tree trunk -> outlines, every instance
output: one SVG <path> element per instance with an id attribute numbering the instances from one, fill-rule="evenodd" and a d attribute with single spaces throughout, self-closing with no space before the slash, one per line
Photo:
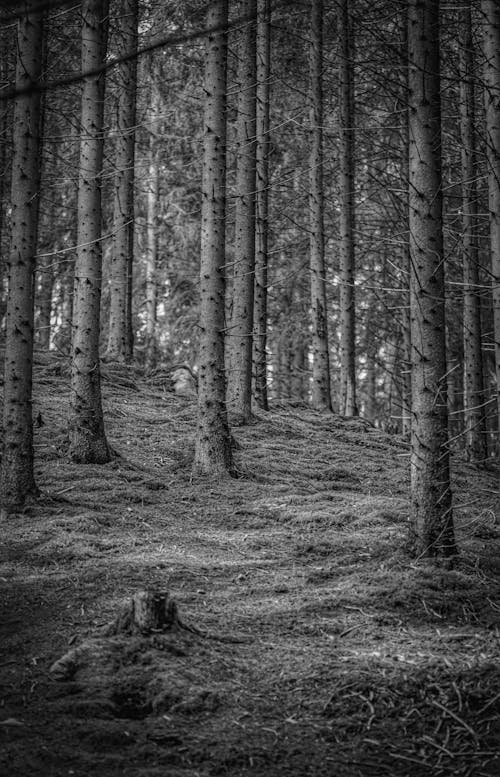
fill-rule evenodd
<path id="1" fill-rule="evenodd" d="M 478 174 L 475 128 L 475 98 L 474 65 L 471 10 L 470 3 L 462 12 L 460 50 L 461 70 L 460 93 L 461 158 L 462 170 L 462 202 L 464 306 L 463 311 L 463 346 L 464 350 L 463 377 L 466 454 L 469 461 L 476 463 L 484 462 L 487 456 L 486 431 L 484 405 L 485 397 L 483 371 L 479 285 L 480 281 L 479 268 L 477 194 L 476 178 Z"/>
<path id="2" fill-rule="evenodd" d="M 200 330 L 198 392 L 198 414 L 194 470 L 202 474 L 223 474 L 231 468 L 231 449 L 225 400 L 226 387 L 224 349 L 225 296 L 226 157 L 226 100 L 228 0 L 220 0 L 211 4 L 207 13 L 207 28 L 216 27 L 217 31 L 207 37 L 205 45 L 205 87 L 202 204 L 201 256 L 200 269 Z"/>
<path id="3" fill-rule="evenodd" d="M 137 60 L 134 54 L 137 50 L 138 0 L 122 0 L 120 11 L 120 42 L 123 53 L 130 54 L 132 58 L 120 64 L 117 69 L 118 87 L 119 88 L 115 159 L 116 170 L 114 188 L 113 231 L 113 244 L 110 271 L 110 293 L 109 334 L 107 352 L 108 358 L 121 362 L 130 361 L 132 357 L 130 328 L 131 320 L 128 314 L 131 305 L 129 276 L 132 272 L 133 264 L 134 229 L 134 181 L 136 106 Z"/>
<path id="4" fill-rule="evenodd" d="M 481 9 L 483 33 L 482 45 L 484 58 L 483 73 L 486 122 L 486 153 L 488 168 L 490 250 L 493 303 L 493 321 L 496 383 L 496 401 L 497 431 L 500 424 L 500 117 L 499 104 L 500 82 L 500 6 L 496 0 L 481 0 Z"/>
<path id="5" fill-rule="evenodd" d="M 341 377 L 341 413 L 349 417 L 357 415 L 355 360 L 355 289 L 354 285 L 355 269 L 354 226 L 355 211 L 354 194 L 355 179 L 354 158 L 354 120 L 352 42 L 351 27 L 349 16 L 349 0 L 340 0 L 340 9 L 338 23 L 339 47 L 339 115 L 340 127 L 339 150 L 340 184 L 340 222 L 339 226 L 340 238 L 340 333 L 341 361 L 340 369 Z"/>
<path id="6" fill-rule="evenodd" d="M 37 294 L 37 315 L 36 319 L 37 341 L 38 345 L 46 350 L 50 347 L 51 327 L 52 296 L 55 277 L 54 264 L 54 255 L 45 256 L 43 263 L 39 263 L 38 271 L 39 273 L 39 280 Z"/>
<path id="7" fill-rule="evenodd" d="M 323 175 L 323 90 L 322 86 L 323 72 L 323 0 L 311 0 L 309 62 L 310 96 L 310 143 L 309 166 L 310 254 L 310 278 L 312 329 L 312 404 L 317 410 L 332 411 L 330 381 L 325 268 L 324 206 Z"/>
<path id="8" fill-rule="evenodd" d="M 81 463 L 104 463 L 110 460 L 110 452 L 105 436 L 100 382 L 99 337 L 102 260 L 101 236 L 102 226 L 101 195 L 101 182 L 103 150 L 104 73 L 84 76 L 81 100 L 81 123 L 78 202 L 77 251 L 75 270 L 69 435 L 70 439 L 69 456 L 73 461 Z M 82 0 L 82 73 L 90 72 L 102 66 L 106 57 L 108 3 L 97 0 Z"/>
<path id="9" fill-rule="evenodd" d="M 157 314 L 157 240 L 158 218 L 159 188 L 159 170 L 156 143 L 156 123 L 153 119 L 149 143 L 149 154 L 148 179 L 146 197 L 146 248 L 145 252 L 146 274 L 146 302 L 145 363 L 148 370 L 155 369 L 157 357 L 156 330 Z"/>
<path id="10" fill-rule="evenodd" d="M 26 498 L 37 493 L 33 469 L 32 377 L 34 299 L 34 277 L 37 240 L 40 169 L 40 93 L 35 89 L 15 97 L 11 197 L 11 220 L 10 249 L 8 262 L 9 280 L 6 333 L 2 457 L 0 475 L 0 500 L 3 515 L 22 509 Z M 19 18 L 17 41 L 16 89 L 21 90 L 37 85 L 42 71 L 43 14 L 36 11 L 37 2 L 26 2 L 24 6 L 24 15 Z"/>
<path id="11" fill-rule="evenodd" d="M 444 289 L 442 212 L 439 23 L 440 6 L 436 0 L 411 0 L 409 7 L 408 41 L 409 45 L 409 118 L 410 137 L 409 158 L 409 215 L 411 268 L 410 289 L 412 356 L 411 501 L 410 541 L 416 556 L 449 556 L 456 552 L 453 527 L 449 467 L 447 416 Z"/>
<path id="12" fill-rule="evenodd" d="M 4 247 L 4 241 L 8 230 L 6 220 L 7 193 L 10 187 L 10 175 L 11 169 L 9 157 L 7 151 L 11 137 L 12 118 L 11 109 L 12 105 L 11 101 L 0 106 L 0 245 L 0 336 L 3 336 L 4 330 L 7 301 L 8 271 L 6 255 L 7 251 Z M 9 58 L 10 53 L 14 47 L 9 45 L 11 36 L 3 29 L 0 33 L 0 81 L 4 84 L 10 84 L 12 77 Z"/>
<path id="13" fill-rule="evenodd" d="M 256 178 L 255 173 L 256 125 L 256 26 L 257 0 L 241 0 L 239 7 L 241 16 L 250 19 L 244 23 L 240 33 L 238 68 L 239 92 L 238 97 L 236 194 L 235 225 L 235 259 L 233 281 L 233 301 L 231 325 L 228 333 L 229 357 L 229 368 L 227 392 L 227 402 L 230 424 L 241 425 L 251 422 L 251 407 L 253 316 L 255 265 L 255 198 Z"/>
<path id="14" fill-rule="evenodd" d="M 270 0 L 258 0 L 257 47 L 257 64 L 256 121 L 256 179 L 257 183 L 256 200 L 256 248 L 254 318 L 254 392 L 257 405 L 264 410 L 268 410 L 267 381 L 267 308 L 269 205 L 269 156 L 270 140 L 269 136 L 270 122 L 270 65 L 271 43 L 271 7 Z"/>

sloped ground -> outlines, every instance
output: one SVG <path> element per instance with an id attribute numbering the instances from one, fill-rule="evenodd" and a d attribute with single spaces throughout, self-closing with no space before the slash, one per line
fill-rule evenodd
<path id="1" fill-rule="evenodd" d="M 349 775 L 496 775 L 500 773 L 500 515 L 497 477 L 455 461 L 455 503 L 461 556 L 453 570 L 412 562 L 405 553 L 408 447 L 399 439 L 376 431 L 362 421 L 349 421 L 290 406 L 259 414 L 255 425 L 234 431 L 239 478 L 218 482 L 191 478 L 195 406 L 192 401 L 177 397 L 131 373 L 107 368 L 103 386 L 108 436 L 120 457 L 104 467 L 70 465 L 64 457 L 68 385 L 63 362 L 47 362 L 38 367 L 34 409 L 44 424 L 36 430 L 37 478 L 44 495 L 29 513 L 2 524 L 0 579 L 0 773 L 4 775 L 166 777 Z M 135 591 L 150 587 L 169 590 L 177 601 L 182 619 L 211 636 L 185 632 L 107 643 L 101 629 Z M 55 660 L 87 640 L 113 649 L 62 682 L 48 672 Z"/>

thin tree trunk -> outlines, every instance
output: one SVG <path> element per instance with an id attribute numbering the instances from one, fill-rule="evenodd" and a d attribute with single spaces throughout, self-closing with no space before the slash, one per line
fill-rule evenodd
<path id="1" fill-rule="evenodd" d="M 255 265 L 255 197 L 256 179 L 255 174 L 256 128 L 256 28 L 257 0 L 241 0 L 239 7 L 241 16 L 250 20 L 244 22 L 240 35 L 238 70 L 239 92 L 238 96 L 236 196 L 235 225 L 235 262 L 233 280 L 233 301 L 231 325 L 229 331 L 229 369 L 227 391 L 227 402 L 230 424 L 241 425 L 251 422 L 251 407 L 253 318 Z"/>
<path id="2" fill-rule="evenodd" d="M 270 140 L 269 136 L 270 120 L 270 67 L 271 45 L 271 0 L 258 0 L 257 45 L 257 70 L 256 115 L 256 248 L 254 318 L 254 390 L 256 403 L 262 410 L 268 410 L 267 381 L 267 295 L 268 271 L 269 205 L 269 158 Z"/>
<path id="3" fill-rule="evenodd" d="M 11 224 L 9 262 L 9 291 L 7 305 L 5 360 L 2 458 L 0 473 L 0 501 L 3 516 L 23 508 L 26 498 L 37 493 L 33 469 L 32 373 L 34 301 L 34 277 L 37 240 L 40 173 L 40 93 L 35 90 L 16 96 L 14 107 L 13 156 L 11 187 Z M 16 89 L 22 90 L 36 84 L 42 73 L 42 60 L 43 15 L 36 11 L 37 2 L 26 2 L 18 23 L 16 79 Z"/>
<path id="4" fill-rule="evenodd" d="M 117 70 L 118 86 L 119 90 L 115 158 L 116 170 L 114 187 L 113 242 L 110 272 L 110 291 L 109 334 L 107 350 L 107 357 L 121 362 L 130 361 L 132 357 L 130 328 L 131 320 L 128 314 L 131 307 L 129 277 L 133 267 L 134 225 L 134 185 L 137 61 L 134 54 L 137 50 L 138 0 L 122 0 L 120 11 L 120 41 L 123 52 L 132 55 L 130 60 L 120 63 Z"/>
<path id="5" fill-rule="evenodd" d="M 104 463 L 110 460 L 110 451 L 105 436 L 100 381 L 99 332 L 102 262 L 101 233 L 102 229 L 101 182 L 103 151 L 104 74 L 84 76 L 81 100 L 81 123 L 78 204 L 77 248 L 73 308 L 73 330 L 69 435 L 70 439 L 69 455 L 72 460 L 82 463 Z M 82 0 L 82 73 L 90 72 L 102 66 L 106 56 L 108 4 L 99 0 Z"/>
<path id="6" fill-rule="evenodd" d="M 207 28 L 216 27 L 218 31 L 210 34 L 206 40 L 205 61 L 205 90 L 202 207 L 201 256 L 200 271 L 200 333 L 198 391 L 198 420 L 195 450 L 194 471 L 203 474 L 223 474 L 231 468 L 231 448 L 225 400 L 226 385 L 224 351 L 225 293 L 226 161 L 226 104 L 228 0 L 220 0 L 210 5 L 206 20 Z"/>
<path id="7" fill-rule="evenodd" d="M 155 367 L 157 355 L 156 336 L 157 308 L 157 235 L 159 188 L 159 171 L 157 155 L 155 132 L 156 128 L 151 131 L 149 142 L 149 153 L 148 180 L 146 198 L 146 248 L 145 252 L 146 268 L 146 304 L 145 361 L 146 367 L 149 371 Z"/>
<path id="8" fill-rule="evenodd" d="M 37 316 L 36 320 L 37 338 L 37 342 L 41 348 L 48 349 L 50 345 L 51 331 L 52 296 L 55 277 L 54 264 L 54 256 L 47 256 L 38 268 L 39 276 L 39 281 L 37 295 Z"/>
<path id="9" fill-rule="evenodd" d="M 9 121 L 11 114 L 11 105 L 7 103 L 0 106 L 0 335 L 3 334 L 7 301 L 8 270 L 6 256 L 7 252 L 4 248 L 4 239 L 6 232 L 6 195 L 9 189 L 10 167 L 7 150 L 8 146 L 8 140 L 10 136 Z M 10 81 L 10 71 L 8 59 L 8 43 L 6 31 L 2 30 L 0 34 L 0 81 L 4 84 Z"/>
<path id="10" fill-rule="evenodd" d="M 483 34 L 482 44 L 484 59 L 483 71 L 485 111 L 486 115 L 486 152 L 488 168 L 489 217 L 491 274 L 492 278 L 493 313 L 496 389 L 496 400 L 497 432 L 500 425 L 500 117 L 499 104 L 500 82 L 500 6 L 497 0 L 481 0 L 481 7 Z"/>
<path id="11" fill-rule="evenodd" d="M 349 0 L 340 0 L 340 6 L 338 30 L 339 40 L 339 113 L 340 127 L 339 150 L 340 184 L 340 246 L 340 299 L 341 393 L 341 413 L 348 417 L 357 415 L 355 359 L 355 289 L 354 285 L 355 271 L 354 225 L 355 211 L 354 191 L 355 183 L 354 152 L 354 112 L 353 89 L 353 52 L 351 26 L 349 16 Z"/>
<path id="12" fill-rule="evenodd" d="M 443 226 L 442 219 L 441 142 L 439 27 L 440 5 L 436 0 L 411 0 L 409 7 L 409 126 L 410 136 L 409 159 L 409 214 L 411 270 L 410 293 L 412 356 L 411 498 L 410 541 L 416 556 L 449 556 L 456 552 L 453 528 L 449 467 L 446 380 Z"/>
<path id="13" fill-rule="evenodd" d="M 311 0 L 310 19 L 309 69 L 310 89 L 310 143 L 309 166 L 310 254 L 310 279 L 312 330 L 312 404 L 317 410 L 332 411 L 330 380 L 325 268 L 324 205 L 323 174 L 323 0 Z"/>

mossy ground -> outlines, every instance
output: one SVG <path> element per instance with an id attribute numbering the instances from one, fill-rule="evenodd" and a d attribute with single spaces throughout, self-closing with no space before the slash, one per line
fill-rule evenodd
<path id="1" fill-rule="evenodd" d="M 0 774 L 14 776 L 165 777 L 348 775 L 496 775 L 500 773 L 500 515 L 497 472 L 479 471 L 453 456 L 455 509 L 460 556 L 452 570 L 409 559 L 404 549 L 408 509 L 407 446 L 401 439 L 379 432 L 360 420 L 350 421 L 288 404 L 257 415 L 255 425 L 234 430 L 239 477 L 215 482 L 191 476 L 195 402 L 175 396 L 131 370 L 106 368 L 103 386 L 108 439 L 120 456 L 105 466 L 76 466 L 65 459 L 68 386 L 63 360 L 38 360 L 34 412 L 44 424 L 36 428 L 37 481 L 43 495 L 26 513 L 2 523 L 0 581 Z M 48 668 L 69 649 L 89 640 L 101 641 L 100 630 L 136 590 L 151 587 L 168 589 L 177 601 L 182 619 L 220 639 L 189 634 L 130 639 L 71 680 L 55 681 Z"/>

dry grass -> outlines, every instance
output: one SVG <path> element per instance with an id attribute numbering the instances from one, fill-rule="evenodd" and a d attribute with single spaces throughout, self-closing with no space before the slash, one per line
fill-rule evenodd
<path id="1" fill-rule="evenodd" d="M 287 405 L 259 415 L 254 426 L 235 430 L 239 478 L 214 482 L 191 478 L 195 407 L 189 400 L 172 396 L 159 381 L 147 385 L 138 373 L 106 366 L 104 386 L 108 438 L 121 457 L 102 467 L 72 465 L 64 459 L 67 382 L 63 360 L 38 364 L 35 411 L 45 424 L 36 431 L 37 476 L 44 495 L 29 513 L 2 525 L 0 701 L 0 771 L 8 775 L 164 777 L 234 775 L 496 775 L 500 769 L 500 554 L 500 515 L 496 475 L 455 462 L 455 502 L 461 557 L 452 571 L 410 561 L 404 550 L 407 514 L 407 447 L 400 439 L 385 435 L 361 421 L 348 421 Z M 223 640 L 184 634 L 122 643 L 67 682 L 55 682 L 47 670 L 70 647 L 99 638 L 99 630 L 134 591 L 150 586 L 168 588 L 176 598 L 183 619 Z M 239 644 L 224 640 L 227 635 L 243 639 Z"/>

